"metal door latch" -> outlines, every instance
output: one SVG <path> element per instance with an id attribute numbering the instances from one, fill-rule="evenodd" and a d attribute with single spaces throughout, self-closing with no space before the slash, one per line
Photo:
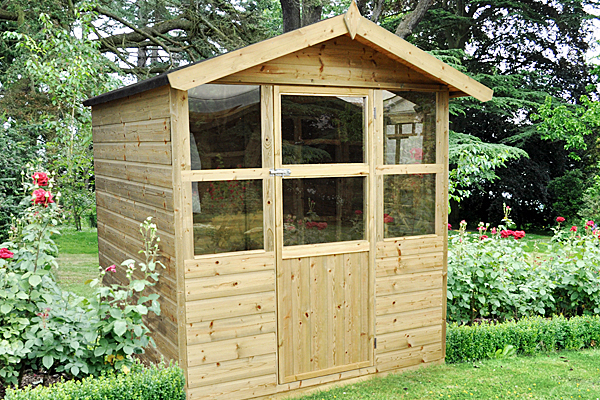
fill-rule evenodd
<path id="1" fill-rule="evenodd" d="M 270 169 L 269 172 L 270 172 L 270 176 L 280 176 L 282 177 L 291 175 L 291 170 L 289 169 Z"/>

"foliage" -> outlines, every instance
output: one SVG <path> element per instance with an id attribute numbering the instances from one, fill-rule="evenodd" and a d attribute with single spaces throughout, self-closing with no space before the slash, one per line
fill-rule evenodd
<path id="1" fill-rule="evenodd" d="M 61 209 L 54 200 L 59 198 L 52 193 L 53 180 L 48 174 L 36 172 L 37 179 L 32 183 L 24 181 L 27 195 L 23 201 L 30 204 L 22 217 L 16 220 L 11 232 L 11 240 L 0 245 L 0 348 L 0 381 L 16 385 L 26 369 L 65 372 L 73 376 L 94 375 L 109 369 L 123 370 L 132 364 L 132 355 L 142 353 L 151 340 L 142 318 L 150 312 L 159 313 L 158 295 L 152 294 L 145 297 L 142 293 L 147 286 L 152 286 L 158 278 L 156 267 L 162 265 L 155 261 L 157 254 L 156 226 L 149 219 L 142 224 L 141 231 L 146 247 L 142 250 L 147 262 L 139 264 L 141 273 L 136 273 L 136 267 L 132 260 L 126 260 L 128 285 L 122 286 L 101 286 L 97 289 L 95 298 L 91 301 L 60 290 L 51 272 L 52 267 L 57 267 L 55 257 L 57 249 L 50 235 L 59 233 L 56 228 L 60 221 Z M 107 271 L 113 273 L 117 268 L 112 265 Z M 102 270 L 101 276 L 108 272 Z"/>
<path id="2" fill-rule="evenodd" d="M 569 316 L 594 314 L 600 312 L 600 244 L 599 233 L 591 221 L 578 234 L 576 226 L 568 230 L 558 227 L 544 257 L 536 253 L 528 254 L 522 241 L 517 240 L 517 233 L 501 227 L 491 229 L 490 237 L 486 236 L 488 226 L 481 226 L 478 234 L 466 233 L 466 222 L 462 221 L 459 235 L 450 238 L 448 270 L 448 318 L 452 321 L 471 324 L 479 318 L 505 320 L 527 316 L 561 314 Z"/>
<path id="3" fill-rule="evenodd" d="M 548 190 L 551 197 L 554 200 L 551 205 L 553 215 L 565 217 L 570 221 L 575 222 L 578 214 L 583 203 L 583 199 L 585 178 L 581 170 L 577 169 L 576 170 L 568 171 L 563 176 L 553 179 L 548 186 Z M 584 214 L 593 220 L 596 216 L 588 212 Z"/>
<path id="4" fill-rule="evenodd" d="M 562 350 L 579 350 L 584 348 L 595 347 L 600 343 L 600 316 L 596 315 L 591 316 L 579 316 L 568 319 L 561 315 L 547 320 L 539 316 L 523 318 L 517 321 L 510 321 L 502 323 L 483 322 L 472 326 L 462 326 L 455 323 L 449 325 L 447 330 L 446 355 L 446 361 L 451 363 L 480 360 L 495 357 L 499 348 L 501 353 L 508 352 L 507 347 L 512 346 L 517 354 L 530 356 L 542 352 Z"/>
<path id="5" fill-rule="evenodd" d="M 600 175 L 594 175 L 589 181 L 587 187 L 583 193 L 581 201 L 582 203 L 579 210 L 579 217 L 583 219 L 587 217 L 595 221 L 600 221 Z"/>
<path id="6" fill-rule="evenodd" d="M 39 386 L 33 389 L 29 387 L 22 390 L 8 389 L 5 400 L 59 400 L 78 399 L 99 400 L 130 400 L 162 399 L 185 400 L 185 380 L 183 371 L 175 365 L 142 367 L 139 363 L 135 363 L 129 374 L 108 374 L 95 378 L 91 377 L 85 378 L 80 381 L 70 381 L 58 383 L 50 387 Z"/>

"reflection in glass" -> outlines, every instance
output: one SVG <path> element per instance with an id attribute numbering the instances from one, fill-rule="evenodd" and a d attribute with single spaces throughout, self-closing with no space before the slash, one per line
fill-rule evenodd
<path id="1" fill-rule="evenodd" d="M 282 150 L 283 164 L 315 164 L 338 163 L 364 163 L 364 119 L 365 97 L 283 95 L 281 102 L 281 112 Z"/>
<path id="2" fill-rule="evenodd" d="M 284 245 L 296 245 L 333 242 L 365 239 L 364 202 L 364 178 L 360 177 L 345 178 L 291 179 L 283 179 L 283 209 L 284 227 L 283 232 Z"/>
<path id="3" fill-rule="evenodd" d="M 197 182 L 197 191 L 193 196 L 200 199 L 200 204 L 193 210 L 194 244 L 194 254 L 199 255 L 248 250 L 263 249 L 263 217 L 262 180 L 235 180 L 237 181 Z"/>
<path id="4" fill-rule="evenodd" d="M 409 164 L 431 164 L 436 162 L 435 150 L 436 136 L 436 93 L 404 92 L 393 93 L 388 91 L 383 91 L 384 117 L 384 157 L 386 165 Z"/>
<path id="5" fill-rule="evenodd" d="M 435 234 L 435 174 L 416 174 L 412 175 L 384 175 L 384 237 L 387 238 L 431 234 Z"/>
<path id="6" fill-rule="evenodd" d="M 192 169 L 197 170 L 246 168 L 261 168 L 261 123 L 260 100 L 260 86 L 252 85 L 228 85 L 206 84 L 188 90 L 191 158 Z"/>

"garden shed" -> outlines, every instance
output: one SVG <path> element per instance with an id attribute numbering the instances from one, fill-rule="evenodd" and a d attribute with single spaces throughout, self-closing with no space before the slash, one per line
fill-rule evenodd
<path id="1" fill-rule="evenodd" d="M 92 107 L 100 264 L 105 267 L 128 258 L 139 259 L 139 224 L 150 215 L 158 226 L 165 269 L 155 289 L 161 294 L 162 314 L 148 321 L 157 345 L 147 355 L 177 360 L 186 371 L 188 399 L 238 399 L 281 396 L 320 385 L 444 361 L 445 350 L 445 320 L 448 159 L 448 99 L 468 95 L 487 102 L 492 96 L 491 90 L 361 16 L 354 2 L 347 13 L 226 54 L 184 67 L 85 101 Z M 109 278 L 124 279 L 123 269 Z"/>

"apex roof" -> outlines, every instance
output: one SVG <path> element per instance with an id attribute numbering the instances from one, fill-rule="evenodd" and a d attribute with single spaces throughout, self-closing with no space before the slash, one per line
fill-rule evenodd
<path id="1" fill-rule="evenodd" d="M 84 105 L 95 105 L 145 91 L 169 83 L 171 87 L 181 90 L 188 90 L 199 85 L 211 82 L 275 59 L 347 34 L 354 40 L 375 50 L 431 79 L 433 83 L 448 86 L 451 97 L 471 96 L 481 101 L 489 101 L 492 97 L 493 91 L 485 86 L 360 15 L 357 5 L 354 0 L 345 14 L 322 21 L 222 55 L 180 68 L 135 84 L 86 100 Z"/>

